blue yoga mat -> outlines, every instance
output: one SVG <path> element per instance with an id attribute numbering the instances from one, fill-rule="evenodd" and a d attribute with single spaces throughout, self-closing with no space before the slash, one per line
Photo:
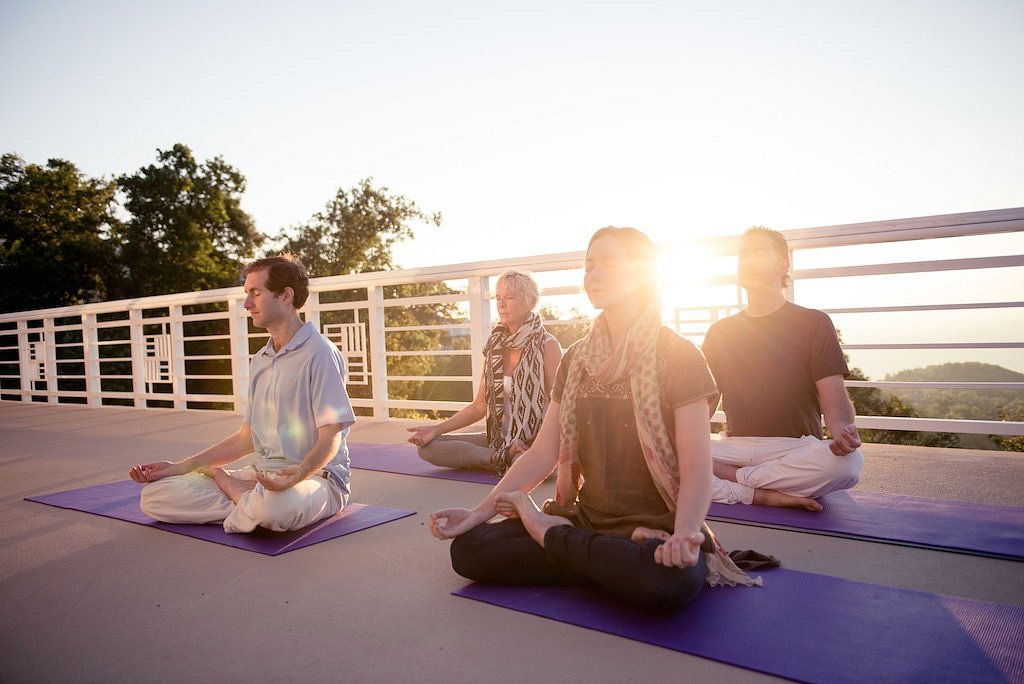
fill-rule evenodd
<path id="1" fill-rule="evenodd" d="M 479 470 L 469 470 L 438 467 L 428 463 L 419 457 L 414 446 L 410 445 L 352 443 L 348 445 L 352 468 L 432 478 L 493 485 L 500 480 L 495 473 Z"/>
<path id="2" fill-rule="evenodd" d="M 706 588 L 691 604 L 667 613 L 653 613 L 633 608 L 589 585 L 507 586 L 471 584 L 453 593 L 460 596 L 780 677 L 810 682 L 1024 682 L 1024 609 L 859 582 L 780 568 L 762 571 L 765 587 Z"/>
<path id="3" fill-rule="evenodd" d="M 858 491 L 833 492 L 821 498 L 823 510 L 816 513 L 800 509 L 745 505 L 712 504 L 708 517 L 714 520 L 860 539 L 1014 560 L 1024 560 L 1024 508 Z"/>
<path id="4" fill-rule="evenodd" d="M 197 525 L 160 523 L 143 514 L 139 508 L 139 493 L 144 485 L 128 480 L 124 480 L 105 484 L 26 498 L 27 500 L 62 508 L 90 513 L 147 526 L 248 551 L 274 556 L 298 549 L 412 515 L 414 511 L 409 511 L 352 503 L 336 515 L 299 530 L 287 532 L 273 532 L 259 528 L 250 534 L 226 534 L 220 524 Z"/>

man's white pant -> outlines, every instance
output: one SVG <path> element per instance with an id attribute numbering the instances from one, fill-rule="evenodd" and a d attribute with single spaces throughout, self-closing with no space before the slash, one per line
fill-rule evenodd
<path id="1" fill-rule="evenodd" d="M 851 488 L 858 483 L 863 464 L 863 455 L 859 449 L 845 456 L 834 456 L 829 447 L 830 441 L 821 440 L 811 435 L 798 438 L 782 437 L 727 437 L 711 440 L 711 453 L 714 461 L 737 466 L 736 482 L 714 478 L 712 501 L 729 504 L 740 503 L 751 504 L 755 488 L 772 489 L 797 496 L 818 497 L 833 491 Z"/>
<path id="2" fill-rule="evenodd" d="M 148 484 L 142 489 L 140 507 L 146 515 L 163 522 L 181 524 L 201 524 L 221 522 L 226 533 L 248 533 L 259 527 L 274 531 L 286 531 L 300 529 L 339 512 L 345 506 L 345 497 L 337 485 L 322 476 L 313 476 L 284 491 L 272 491 L 257 483 L 254 488 L 242 496 L 237 505 L 219 488 L 212 478 L 198 473 L 190 473 L 185 475 L 168 477 Z M 255 468 L 250 466 L 226 472 L 239 479 L 256 480 Z"/>

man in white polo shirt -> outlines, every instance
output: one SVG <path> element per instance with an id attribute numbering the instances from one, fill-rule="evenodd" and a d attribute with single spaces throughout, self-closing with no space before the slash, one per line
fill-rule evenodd
<path id="1" fill-rule="evenodd" d="M 256 260 L 244 269 L 245 306 L 255 327 L 266 328 L 271 339 L 251 360 L 248 409 L 242 425 L 234 435 L 188 458 L 175 462 L 164 461 L 132 466 L 129 477 L 148 485 L 142 489 L 140 507 L 147 515 L 163 522 L 200 524 L 222 522 L 227 533 L 248 533 L 259 527 L 277 531 L 295 530 L 336 514 L 345 506 L 349 493 L 349 460 L 345 437 L 355 419 L 345 386 L 345 366 L 338 349 L 309 323 L 303 323 L 297 311 L 308 298 L 308 277 L 302 263 L 290 254 Z M 223 467 L 251 454 L 255 457 L 251 465 L 230 470 Z"/>

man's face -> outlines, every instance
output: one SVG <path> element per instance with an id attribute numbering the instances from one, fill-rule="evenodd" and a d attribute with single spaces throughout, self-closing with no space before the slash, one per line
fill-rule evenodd
<path id="1" fill-rule="evenodd" d="M 255 327 L 268 328 L 281 321 L 294 310 L 291 304 L 291 289 L 287 288 L 279 296 L 267 289 L 268 269 L 251 272 L 245 277 L 244 288 L 246 295 L 244 306 L 249 313 Z"/>
<path id="2" fill-rule="evenodd" d="M 752 233 L 741 239 L 738 257 L 738 279 L 741 286 L 746 289 L 782 289 L 782 278 L 788 271 L 788 259 L 777 252 L 771 239 L 767 235 Z"/>

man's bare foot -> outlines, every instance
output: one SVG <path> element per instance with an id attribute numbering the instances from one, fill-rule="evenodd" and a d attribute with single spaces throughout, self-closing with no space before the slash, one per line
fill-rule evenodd
<path id="1" fill-rule="evenodd" d="M 631 534 L 631 540 L 637 543 L 642 543 L 650 539 L 661 541 L 667 540 L 671 535 L 666 531 L 637 526 Z"/>
<path id="2" fill-rule="evenodd" d="M 220 489 L 236 504 L 242 496 L 252 490 L 257 484 L 255 480 L 245 480 L 234 477 L 226 472 L 223 468 L 219 468 L 204 469 L 204 473 L 213 479 Z"/>
<path id="3" fill-rule="evenodd" d="M 549 515 L 540 511 L 529 496 L 522 492 L 507 492 L 497 495 L 496 500 L 496 506 L 500 512 L 502 508 L 512 507 L 520 519 L 533 540 L 543 547 L 544 535 L 549 528 L 560 525 L 572 525 L 569 520 L 562 517 Z"/>
<path id="4" fill-rule="evenodd" d="M 818 512 L 822 510 L 821 504 L 813 498 L 791 495 L 777 490 L 756 488 L 754 491 L 753 504 L 780 507 L 785 507 L 802 508 L 814 512 Z"/>
<path id="5" fill-rule="evenodd" d="M 734 465 L 713 461 L 713 474 L 719 479 L 733 482 L 737 482 L 737 478 L 736 474 L 739 468 L 740 467 Z"/>

